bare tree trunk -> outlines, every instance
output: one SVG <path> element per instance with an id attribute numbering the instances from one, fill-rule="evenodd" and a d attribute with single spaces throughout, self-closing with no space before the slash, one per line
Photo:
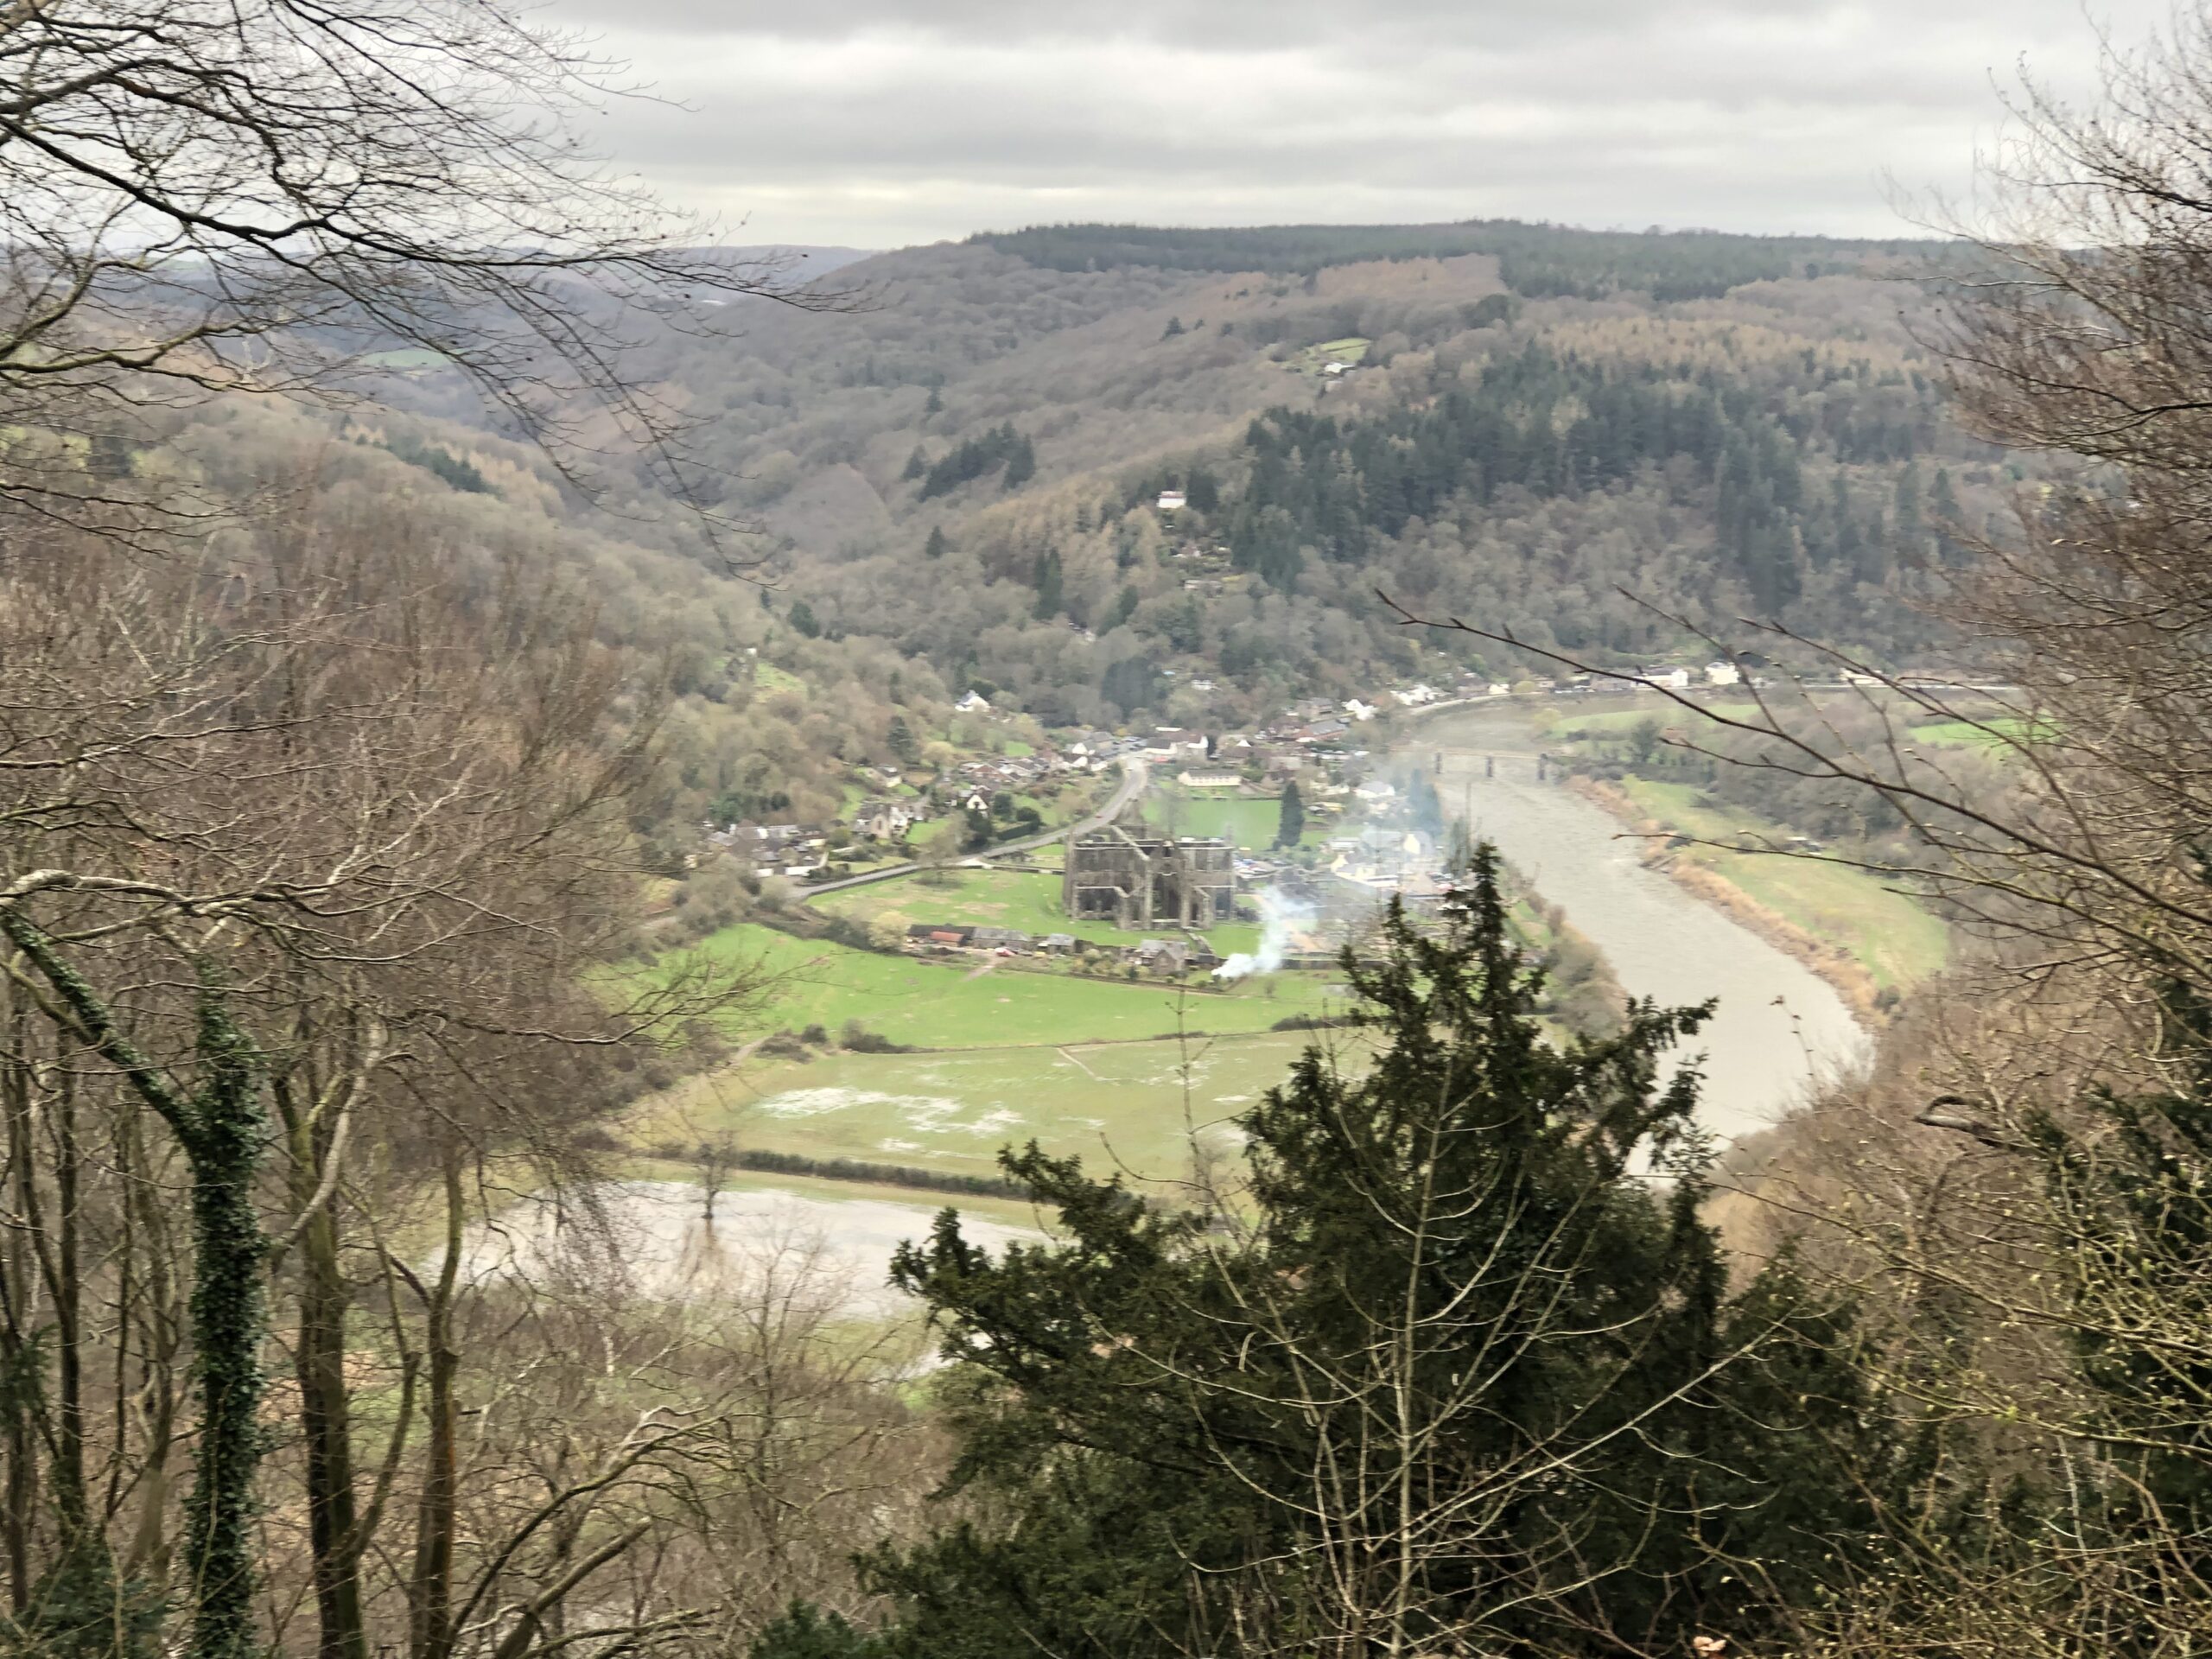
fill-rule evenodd
<path id="1" fill-rule="evenodd" d="M 411 1586 L 410 1659 L 447 1659 L 452 1649 L 453 1575 L 457 1496 L 457 1406 L 454 1387 L 460 1357 L 454 1343 L 452 1315 L 462 1244 L 464 1196 L 461 1147 L 450 1141 L 444 1151 L 443 1175 L 446 1207 L 445 1255 L 437 1281 L 427 1298 L 429 1441 L 417 1522 L 416 1552 Z"/>
<path id="2" fill-rule="evenodd" d="M 359 1561 L 365 1540 L 360 1535 L 345 1364 L 349 1298 L 340 1268 L 336 1197 L 315 1204 L 326 1160 L 333 1154 L 332 1125 L 315 1114 L 295 1110 L 288 1085 L 280 1082 L 273 1090 L 292 1141 L 291 1193 L 295 1211 L 307 1217 L 301 1232 L 296 1374 L 299 1389 L 314 1578 L 319 1621 L 318 1659 L 367 1659 L 368 1646 L 359 1583 Z"/>
<path id="3" fill-rule="evenodd" d="M 19 1621 L 29 1608 L 32 1584 L 31 1531 L 38 1491 L 37 1452 L 32 1415 L 37 1386 L 37 1350 L 27 1326 L 31 1282 L 30 1243 L 19 1229 L 9 1229 L 5 1259 L 0 1262 L 0 1294 L 5 1295 L 4 1323 L 0 1325 L 0 1408 L 5 1414 L 8 1466 L 0 1527 L 8 1563 L 10 1611 Z M 33 1178 L 29 1143 L 29 1087 L 25 1023 L 4 980 L 0 980 L 0 997 L 10 1003 L 6 1052 L 0 1055 L 0 1110 L 5 1114 L 8 1161 L 19 1187 Z"/>

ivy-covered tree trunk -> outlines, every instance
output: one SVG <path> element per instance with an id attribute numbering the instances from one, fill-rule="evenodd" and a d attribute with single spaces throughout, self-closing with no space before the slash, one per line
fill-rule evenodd
<path id="1" fill-rule="evenodd" d="M 429 1292 L 426 1313 L 428 1357 L 428 1461 L 418 1505 L 415 1557 L 410 1581 L 410 1659 L 447 1659 L 454 1644 L 453 1581 L 458 1497 L 458 1410 L 454 1388 L 460 1357 L 454 1346 L 452 1311 L 461 1249 L 464 1198 L 460 1148 L 449 1144 L 443 1152 L 443 1181 L 446 1208 L 445 1253 L 439 1277 Z"/>
<path id="2" fill-rule="evenodd" d="M 251 1545 L 256 1471 L 263 1444 L 257 1414 L 264 1394 L 260 1349 L 266 1325 L 264 1286 L 269 1245 L 252 1201 L 266 1135 L 251 1046 L 212 992 L 202 998 L 198 1054 L 206 1073 L 185 1148 L 191 1166 L 196 1278 L 191 1300 L 200 1413 L 194 1484 L 188 1502 L 187 1567 L 194 1606 L 190 1659 L 255 1659 L 260 1646 L 253 1623 L 254 1559 Z"/>

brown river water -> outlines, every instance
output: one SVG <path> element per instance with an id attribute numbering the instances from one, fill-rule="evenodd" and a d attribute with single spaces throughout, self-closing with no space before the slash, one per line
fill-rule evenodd
<path id="1" fill-rule="evenodd" d="M 1465 817 L 1475 836 L 1490 840 L 1605 956 L 1628 992 L 1677 1005 L 1718 999 L 1718 1011 L 1688 1050 L 1703 1057 L 1703 1126 L 1729 1141 L 1763 1128 L 1803 1097 L 1815 1079 L 1862 1062 L 1869 1039 L 1837 992 L 1799 961 L 1640 862 L 1637 845 L 1605 811 L 1563 786 L 1538 780 L 1538 745 L 1520 708 L 1446 713 L 1425 720 L 1402 736 L 1393 758 L 1429 770 L 1448 817 Z"/>

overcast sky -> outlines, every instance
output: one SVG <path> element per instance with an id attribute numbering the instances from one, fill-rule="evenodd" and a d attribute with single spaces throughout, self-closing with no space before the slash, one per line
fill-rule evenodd
<path id="1" fill-rule="evenodd" d="M 1040 222 L 1109 219 L 1160 224 L 1423 221 L 1496 215 L 1636 229 L 1649 225 L 1881 235 L 1900 233 L 1890 181 L 1915 190 L 1961 188 L 2003 119 L 1997 91 L 2027 69 L 2061 86 L 2087 87 L 2101 26 L 2133 43 L 2167 16 L 2161 0 L 555 0 L 554 19 L 587 31 L 668 102 L 621 101 L 600 118 L 603 147 L 678 201 L 721 216 L 729 241 L 896 246 Z"/>

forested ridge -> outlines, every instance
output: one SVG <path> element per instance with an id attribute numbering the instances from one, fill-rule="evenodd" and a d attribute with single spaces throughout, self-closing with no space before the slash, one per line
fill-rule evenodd
<path id="1" fill-rule="evenodd" d="M 1923 376 L 1894 374 L 1876 386 L 1864 365 L 1817 364 L 1808 351 L 1797 375 L 1768 367 L 1726 378 L 1713 370 L 1647 364 L 1618 367 L 1556 356 L 1533 340 L 1519 353 L 1486 363 L 1471 386 L 1452 388 L 1429 404 L 1357 422 L 1287 409 L 1271 411 L 1249 430 L 1242 449 L 1250 471 L 1229 520 L 1228 540 L 1236 563 L 1284 588 L 1294 585 L 1304 548 L 1338 561 L 1363 563 L 1417 519 L 1432 519 L 1461 497 L 1479 512 L 1512 487 L 1537 499 L 1599 494 L 1680 461 L 1688 464 L 1674 492 L 1681 505 L 1710 505 L 1710 579 L 1737 583 L 1763 615 L 1785 616 L 1804 594 L 1808 578 L 1838 577 L 1880 588 L 1899 559 L 1926 556 L 1931 524 L 1955 524 L 1960 508 L 1947 470 L 1938 466 L 1929 484 L 1914 462 L 1937 451 L 1941 411 Z M 1816 466 L 1830 482 L 1826 490 L 1807 483 Z M 1868 483 L 1891 490 L 1866 500 Z M 1901 638 L 1912 624 L 1897 616 Z"/>
<path id="2" fill-rule="evenodd" d="M 1837 274 L 1883 260 L 1925 259 L 1937 245 L 1909 239 L 1855 241 L 1817 237 L 1761 237 L 1711 232 L 1634 233 L 1499 219 L 1444 225 L 1370 226 L 1305 226 L 1216 229 L 1081 225 L 1039 226 L 1011 232 L 981 232 L 970 239 L 1057 270 L 1084 270 L 1127 265 L 1189 270 L 1307 275 L 1326 267 L 1375 259 L 1443 258 L 1479 253 L 1498 260 L 1500 278 L 1510 291 L 1531 298 L 1598 298 L 1624 290 L 1643 291 L 1658 302 L 1718 296 L 1745 283 Z"/>
<path id="3" fill-rule="evenodd" d="M 729 509 L 756 522 L 777 582 L 835 638 L 874 639 L 1052 724 L 1128 717 L 1242 725 L 1310 690 L 1346 696 L 1425 671 L 1421 652 L 1374 594 L 1487 620 L 1501 632 L 1622 664 L 1707 649 L 1694 634 L 1756 617 L 1841 638 L 1878 662 L 1941 666 L 1950 647 L 1920 607 L 1955 544 L 2002 513 L 2023 468 L 1946 423 L 1923 346 L 1949 265 L 1932 245 L 1588 233 L 1540 226 L 1217 232 L 1057 227 L 879 257 L 836 273 L 874 297 L 854 316 L 749 316 L 738 340 L 668 365 L 691 406 L 709 410 Z M 1445 664 L 1516 677 L 1536 660 L 1460 642 Z M 1335 342 L 1356 359 L 1348 372 L 1319 372 Z M 1162 514 L 1154 498 L 1183 489 L 1186 508 Z"/>

